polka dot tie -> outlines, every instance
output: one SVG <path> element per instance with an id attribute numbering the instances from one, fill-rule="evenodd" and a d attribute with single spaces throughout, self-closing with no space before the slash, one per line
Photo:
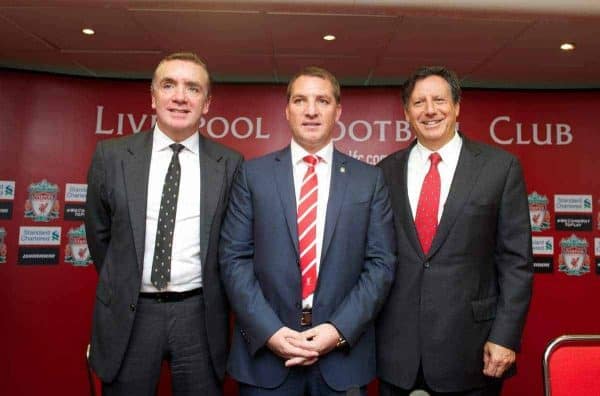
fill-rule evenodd
<path id="1" fill-rule="evenodd" d="M 302 287 L 302 299 L 305 299 L 315 292 L 317 278 L 316 231 L 317 215 L 318 189 L 318 181 L 315 167 L 319 160 L 317 156 L 307 155 L 302 159 L 308 166 L 301 185 L 300 197 L 297 208 L 297 216 L 300 258 L 301 279 Z"/>
<path id="2" fill-rule="evenodd" d="M 151 282 L 156 288 L 160 290 L 165 288 L 170 280 L 171 262 L 172 245 L 175 222 L 181 169 L 179 159 L 179 153 L 184 147 L 183 145 L 176 143 L 169 145 L 173 152 L 164 183 L 159 213 L 152 269 L 151 278 Z"/>
<path id="3" fill-rule="evenodd" d="M 419 198 L 415 220 L 415 224 L 423 252 L 428 254 L 437 229 L 438 221 L 438 214 L 440 198 L 441 182 L 439 173 L 437 167 L 442 158 L 438 153 L 434 152 L 429 157 L 431 163 L 430 168 L 423 182 Z"/>

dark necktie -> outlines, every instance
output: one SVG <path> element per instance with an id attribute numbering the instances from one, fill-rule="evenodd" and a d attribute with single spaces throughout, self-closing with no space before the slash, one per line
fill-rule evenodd
<path id="1" fill-rule="evenodd" d="M 298 235 L 299 237 L 300 262 L 302 290 L 302 300 L 314 293 L 317 281 L 316 238 L 317 215 L 318 193 L 318 182 L 315 167 L 319 160 L 318 156 L 308 155 L 302 159 L 308 166 L 302 182 L 299 202 L 297 208 Z"/>
<path id="2" fill-rule="evenodd" d="M 424 253 L 428 253 L 437 229 L 438 221 L 438 214 L 440 198 L 441 182 L 437 166 L 441 160 L 441 156 L 435 151 L 429 158 L 431 163 L 430 168 L 423 182 L 419 198 L 415 220 L 415 224 L 420 242 Z"/>
<path id="3" fill-rule="evenodd" d="M 177 143 L 173 143 L 169 147 L 174 151 L 166 175 L 161 198 L 161 203 L 159 211 L 151 279 L 153 285 L 160 290 L 165 288 L 170 280 L 172 246 L 176 215 L 179 186 L 181 170 L 179 159 L 179 152 L 185 147 L 181 144 Z"/>

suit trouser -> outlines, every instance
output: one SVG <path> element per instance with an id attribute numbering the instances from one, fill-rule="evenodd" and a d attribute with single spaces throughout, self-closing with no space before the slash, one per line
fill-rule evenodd
<path id="1" fill-rule="evenodd" d="M 318 363 L 308 366 L 297 366 L 290 368 L 289 374 L 281 385 L 275 388 L 271 389 L 262 388 L 240 383 L 240 396 L 343 396 L 366 396 L 366 387 L 356 388 L 346 391 L 336 391 L 328 386 L 321 374 Z"/>
<path id="2" fill-rule="evenodd" d="M 211 364 L 205 327 L 203 295 L 196 295 L 177 302 L 161 302 L 151 299 L 139 298 L 132 333 L 120 370 L 115 381 L 103 384 L 103 395 L 112 396 L 147 396 L 156 394 L 163 359 L 170 362 L 173 396 L 191 396 L 218 395 L 222 394 L 221 384 L 215 375 Z"/>
<path id="3" fill-rule="evenodd" d="M 490 379 L 490 383 L 486 387 L 472 389 L 458 392 L 439 392 L 433 391 L 425 381 L 422 366 L 420 366 L 415 383 L 411 389 L 404 389 L 381 380 L 379 384 L 379 396 L 409 396 L 413 391 L 415 395 L 423 396 L 427 394 L 433 396 L 499 396 L 501 392 L 503 381 L 500 379 Z M 420 393 L 416 390 L 426 391 Z"/>

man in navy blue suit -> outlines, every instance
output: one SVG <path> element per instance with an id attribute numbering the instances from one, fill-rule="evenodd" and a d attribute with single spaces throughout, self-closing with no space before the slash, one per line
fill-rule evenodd
<path id="1" fill-rule="evenodd" d="M 292 134 L 291 144 L 284 149 L 245 163 L 232 185 L 231 199 L 221 232 L 220 255 L 221 277 L 236 317 L 232 348 L 228 363 L 228 371 L 240 384 L 240 395 L 321 395 L 366 394 L 366 385 L 375 377 L 375 352 L 374 319 L 382 306 L 392 283 L 396 266 L 394 229 L 388 193 L 381 170 L 348 157 L 335 149 L 332 140 L 333 130 L 341 114 L 339 83 L 332 74 L 322 68 L 308 67 L 296 74 L 288 85 L 288 101 L 285 112 Z"/>

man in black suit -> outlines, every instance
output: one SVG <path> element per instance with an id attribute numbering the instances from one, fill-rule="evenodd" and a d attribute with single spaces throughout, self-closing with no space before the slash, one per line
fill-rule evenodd
<path id="1" fill-rule="evenodd" d="M 378 355 L 377 364 L 381 395 L 407 395 L 414 389 L 423 389 L 433 394 L 496 395 L 500 393 L 503 378 L 512 374 L 531 295 L 532 269 L 531 237 L 526 190 L 520 163 L 513 155 L 493 147 L 473 141 L 457 130 L 461 89 L 455 74 L 442 67 L 425 67 L 416 71 L 405 84 L 403 96 L 405 116 L 417 138 L 408 148 L 391 155 L 380 163 L 390 190 L 397 234 L 398 264 L 395 283 L 378 320 L 377 331 Z"/>
<path id="2" fill-rule="evenodd" d="M 89 171 L 85 224 L 89 247 L 99 275 L 93 321 L 90 358 L 92 366 L 103 382 L 103 393 L 107 395 L 155 395 L 163 359 L 170 361 L 174 395 L 220 395 L 227 354 L 228 328 L 228 306 L 219 278 L 217 264 L 217 247 L 221 222 L 227 205 L 231 181 L 242 160 L 240 155 L 201 136 L 198 132 L 201 116 L 207 113 L 210 102 L 210 80 L 206 65 L 193 53 L 177 53 L 165 57 L 156 68 L 151 85 L 152 105 L 158 119 L 153 130 L 126 137 L 98 142 Z"/>

